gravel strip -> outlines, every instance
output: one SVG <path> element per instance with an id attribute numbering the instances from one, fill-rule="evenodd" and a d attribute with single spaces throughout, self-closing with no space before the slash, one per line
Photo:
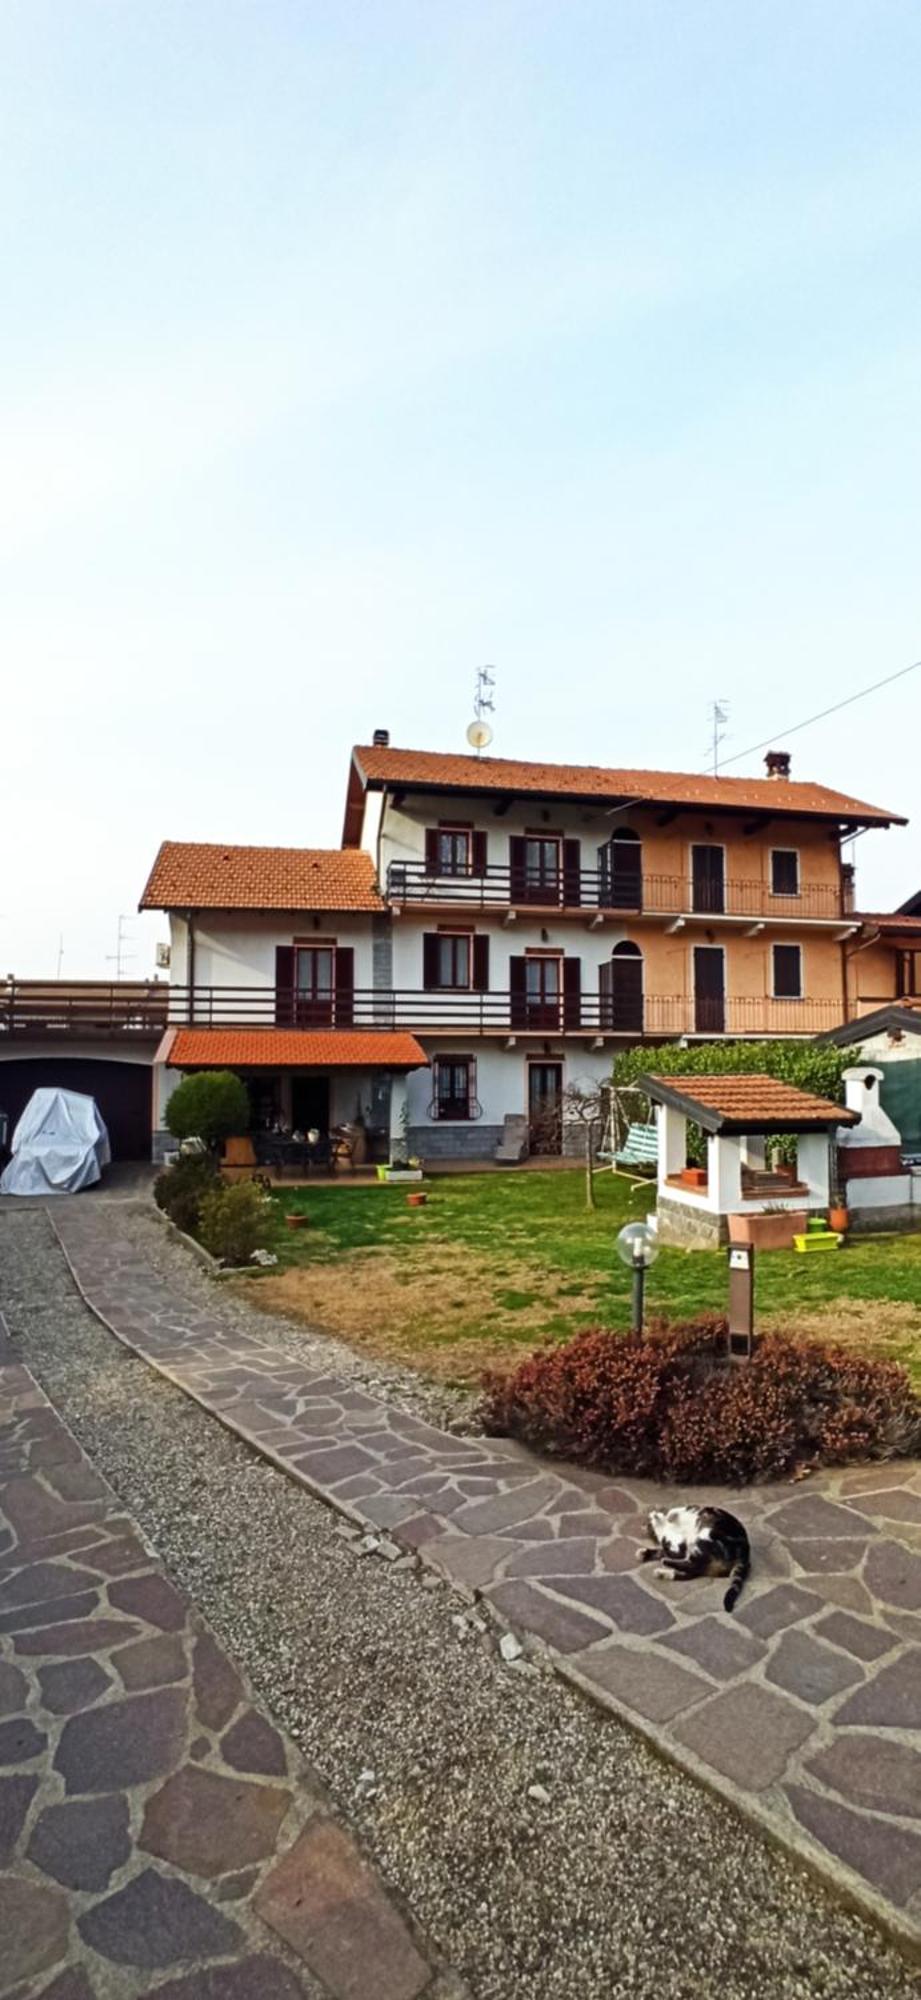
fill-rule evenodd
<path id="1" fill-rule="evenodd" d="M 114 1341 L 79 1301 L 43 1214 L 0 1215 L 0 1301 L 27 1362 L 180 1583 L 191 1592 L 270 1708 L 302 1746 L 381 1868 L 480 2000 L 798 2000 L 873 1995 L 882 2000 L 919 2000 L 920 1978 L 863 1922 L 842 1909 L 730 1812 L 548 1674 L 505 1667 L 449 1591 L 425 1587 L 417 1573 L 359 1556 L 332 1515 Z"/>

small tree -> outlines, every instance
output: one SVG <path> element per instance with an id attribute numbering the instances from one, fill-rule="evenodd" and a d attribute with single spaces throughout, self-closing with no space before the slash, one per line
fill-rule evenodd
<path id="1" fill-rule="evenodd" d="M 197 1136 L 213 1151 L 227 1137 L 244 1133 L 250 1128 L 250 1111 L 248 1095 L 242 1080 L 231 1071 L 204 1071 L 189 1075 L 179 1084 L 166 1106 L 165 1121 L 169 1132 L 179 1140 Z"/>
<path id="2" fill-rule="evenodd" d="M 585 1080 L 575 1080 L 567 1085 L 563 1093 L 563 1120 L 578 1122 L 582 1129 L 585 1172 L 585 1188 L 586 1208 L 593 1211 L 596 1207 L 593 1179 L 596 1153 L 604 1115 L 602 1085 Z"/>

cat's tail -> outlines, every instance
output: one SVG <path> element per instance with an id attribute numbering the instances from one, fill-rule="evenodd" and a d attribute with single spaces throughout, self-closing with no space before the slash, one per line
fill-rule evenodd
<path id="1" fill-rule="evenodd" d="M 740 1555 L 730 1571 L 730 1582 L 723 1601 L 723 1607 L 726 1612 L 730 1612 L 734 1609 L 750 1571 L 751 1563 L 750 1548 L 746 1545 L 744 1552 Z"/>

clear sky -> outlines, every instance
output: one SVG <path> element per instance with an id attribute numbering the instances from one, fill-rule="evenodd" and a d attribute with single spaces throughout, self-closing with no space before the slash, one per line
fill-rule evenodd
<path id="1" fill-rule="evenodd" d="M 119 912 L 133 912 L 160 837 L 337 845 L 350 744 L 384 725 L 400 745 L 462 749 L 477 665 L 497 664 L 497 754 L 694 769 L 706 764 L 709 701 L 732 702 L 727 757 L 920 655 L 921 7 L 908 0 L 306 0 L 1 0 L 0 633 L 1 970 L 30 976 L 71 976 L 109 975 Z M 921 886 L 921 674 L 790 741 L 795 770 L 914 816 L 915 828 L 858 842 L 863 907 L 887 907 Z M 129 973 L 147 973 L 163 920 L 134 920 Z"/>

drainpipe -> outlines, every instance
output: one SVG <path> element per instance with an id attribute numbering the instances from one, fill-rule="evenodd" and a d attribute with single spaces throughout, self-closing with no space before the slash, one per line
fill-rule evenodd
<path id="1" fill-rule="evenodd" d="M 187 987 L 188 991 L 187 1010 L 187 1018 L 191 1024 L 194 1020 L 195 955 L 195 930 L 194 926 L 196 912 L 188 910 L 186 914 L 186 918 L 188 929 L 187 952 Z"/>

